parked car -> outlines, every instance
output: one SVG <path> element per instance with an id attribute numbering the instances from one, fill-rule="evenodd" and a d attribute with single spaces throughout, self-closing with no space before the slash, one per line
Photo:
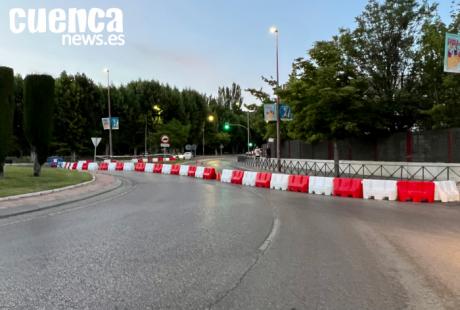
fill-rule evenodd
<path id="1" fill-rule="evenodd" d="M 62 157 L 58 156 L 51 156 L 47 158 L 47 161 L 46 161 L 49 166 L 55 168 L 59 166 L 57 165 L 61 162 L 64 162 L 64 159 Z"/>
<path id="2" fill-rule="evenodd" d="M 193 156 L 192 152 L 185 152 L 183 155 L 185 160 L 189 160 L 193 158 Z"/>

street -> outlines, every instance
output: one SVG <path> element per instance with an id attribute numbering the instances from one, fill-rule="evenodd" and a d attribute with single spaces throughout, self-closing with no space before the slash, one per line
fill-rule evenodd
<path id="1" fill-rule="evenodd" d="M 185 177 L 133 172 L 116 174 L 123 180 L 123 186 L 114 192 L 68 205 L 0 220 L 0 309 L 460 309 L 460 205 L 419 204 L 337 198 L 244 187 Z M 230 164 L 225 160 L 213 160 L 213 164 L 223 168 Z"/>

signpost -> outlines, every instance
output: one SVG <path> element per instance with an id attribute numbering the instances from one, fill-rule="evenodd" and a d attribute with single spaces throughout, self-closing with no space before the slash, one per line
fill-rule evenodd
<path id="1" fill-rule="evenodd" d="M 100 137 L 92 137 L 91 139 L 94 146 L 94 162 L 96 162 L 96 153 L 97 147 L 101 141 L 103 139 Z"/>
<path id="2" fill-rule="evenodd" d="M 170 146 L 169 141 L 170 143 L 169 137 L 166 135 L 162 135 L 160 139 L 161 145 L 160 143 L 160 147 L 162 147 L 164 151 L 164 155 L 166 152 L 166 148 L 169 148 Z"/>

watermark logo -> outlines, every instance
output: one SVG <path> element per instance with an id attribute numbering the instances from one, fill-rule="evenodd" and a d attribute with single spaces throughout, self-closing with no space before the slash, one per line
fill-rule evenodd
<path id="1" fill-rule="evenodd" d="M 11 8 L 9 12 L 9 21 L 10 31 L 15 34 L 29 33 L 33 34 L 42 33 L 52 33 L 61 35 L 61 44 L 64 46 L 123 46 L 125 43 L 125 38 L 123 24 L 123 11 L 118 8 L 110 8 L 105 10 L 100 8 L 82 9 L 75 8 L 63 9 L 57 8 L 49 10 L 43 8 L 35 9 Z"/>

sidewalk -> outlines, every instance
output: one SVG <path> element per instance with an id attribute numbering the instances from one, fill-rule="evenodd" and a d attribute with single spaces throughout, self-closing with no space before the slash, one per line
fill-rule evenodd
<path id="1" fill-rule="evenodd" d="M 121 181 L 117 178 L 111 175 L 95 173 L 96 180 L 87 185 L 74 188 L 58 192 L 36 196 L 4 201 L 0 201 L 0 219 L 16 215 L 37 211 L 72 202 L 81 200 L 105 193 L 115 189 L 121 185 Z"/>

